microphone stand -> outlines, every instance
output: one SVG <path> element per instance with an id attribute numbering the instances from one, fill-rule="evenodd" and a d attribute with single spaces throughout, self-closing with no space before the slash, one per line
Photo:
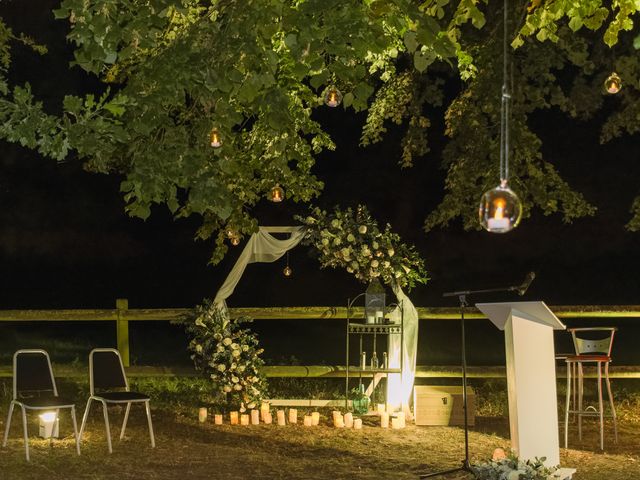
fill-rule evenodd
<path id="1" fill-rule="evenodd" d="M 522 296 L 528 287 L 526 278 L 522 285 L 497 288 L 448 292 L 444 293 L 442 297 L 458 297 L 459 303 L 461 323 L 461 347 L 462 387 L 463 410 L 464 416 L 464 426 L 465 456 L 460 467 L 447 470 L 419 475 L 421 479 L 453 473 L 460 471 L 465 471 L 475 475 L 470 463 L 469 446 L 468 411 L 467 386 L 467 373 L 466 350 L 465 327 L 465 309 L 468 305 L 467 300 L 467 296 L 473 294 L 478 294 L 502 292 L 511 292 L 515 291 Z"/>

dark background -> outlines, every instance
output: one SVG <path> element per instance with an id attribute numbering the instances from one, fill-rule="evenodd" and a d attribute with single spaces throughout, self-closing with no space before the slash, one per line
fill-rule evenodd
<path id="1" fill-rule="evenodd" d="M 591 305 L 638 304 L 639 234 L 625 231 L 632 199 L 639 194 L 638 135 L 599 145 L 599 120 L 580 123 L 552 110 L 533 117 L 533 126 L 543 139 L 545 156 L 557 167 L 563 177 L 599 209 L 596 216 L 565 225 L 559 215 L 545 217 L 539 210 L 508 235 L 463 231 L 458 221 L 446 229 L 425 233 L 421 226 L 426 216 L 443 198 L 444 172 L 440 166 L 443 141 L 442 112 L 432 112 L 431 151 L 411 169 L 401 170 L 397 164 L 400 154 L 399 133 L 392 128 L 384 143 L 362 149 L 357 144 L 365 116 L 338 109 L 318 112 L 339 147 L 319 157 L 315 171 L 327 186 L 316 203 L 327 208 L 365 203 L 380 222 L 389 222 L 406 242 L 415 244 L 425 259 L 432 281 L 413 290 L 410 295 L 416 306 L 455 306 L 455 300 L 441 298 L 444 291 L 519 284 L 527 272 L 535 271 L 538 276 L 523 299 L 542 299 L 550 305 L 587 304 Z M 192 240 L 200 219 L 174 220 L 164 206 L 155 207 L 147 222 L 125 216 L 118 177 L 86 173 L 73 157 L 61 164 L 15 145 L 0 142 L 0 309 L 55 308 L 112 308 L 119 297 L 128 298 L 130 308 L 190 307 L 215 295 L 243 247 L 233 248 L 221 264 L 208 267 L 212 244 Z M 28 80 L 51 113 L 59 112 L 62 96 L 99 90 L 96 81 L 75 68 L 67 69 L 73 50 L 65 40 L 66 22 L 52 20 L 56 1 L 1 1 L 0 14 L 16 32 L 23 32 L 49 47 L 51 53 L 42 57 L 16 45 L 10 78 L 18 84 Z M 317 262 L 306 248 L 300 247 L 291 253 L 292 279 L 282 276 L 283 263 L 250 265 L 229 304 L 235 306 L 341 305 L 364 289 L 347 272 L 319 270 Z M 302 361 L 340 362 L 343 328 L 335 322 L 256 322 L 271 362 L 293 354 Z M 66 341 L 73 337 L 85 347 L 114 342 L 114 326 L 89 324 L 71 332 L 66 324 L 0 325 L 0 336 L 16 347 L 35 342 L 33 334 Z M 167 324 L 132 324 L 132 355 L 141 363 L 162 362 L 170 350 L 183 360 L 184 337 Z M 456 322 L 422 322 L 419 363 L 453 363 L 458 354 Z M 470 363 L 498 364 L 504 355 L 500 334 L 484 321 L 470 324 L 471 341 L 484 347 L 472 349 Z M 253 210 L 262 225 L 290 225 L 293 214 L 304 209 L 289 202 L 275 204 L 265 201 Z M 622 328 L 618 347 L 621 363 L 639 363 L 633 347 L 639 331 L 636 318 L 615 322 Z M 509 300 L 514 296 L 484 296 L 477 301 Z M 565 334 L 559 334 L 559 349 L 569 348 Z M 319 348 L 308 348 L 319 343 L 318 335 L 327 340 Z M 612 320 L 586 322 L 605 326 Z M 606 99 L 615 108 L 616 97 Z"/>

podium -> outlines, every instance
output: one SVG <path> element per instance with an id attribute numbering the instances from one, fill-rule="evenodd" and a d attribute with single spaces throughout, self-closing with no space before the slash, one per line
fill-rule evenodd
<path id="1" fill-rule="evenodd" d="M 543 302 L 538 301 L 524 302 L 492 303 L 479 303 L 475 305 L 501 330 L 505 331 L 505 343 L 510 431 L 513 451 L 523 460 L 545 457 L 545 465 L 549 467 L 560 465 L 556 381 L 553 330 L 564 330 L 565 327 Z"/>

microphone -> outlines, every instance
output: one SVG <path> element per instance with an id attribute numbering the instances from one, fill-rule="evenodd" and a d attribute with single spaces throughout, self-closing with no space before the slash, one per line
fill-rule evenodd
<path id="1" fill-rule="evenodd" d="M 517 292 L 519 296 L 523 296 L 535 278 L 536 276 L 535 272 L 529 272 L 525 278 L 524 282 L 518 287 Z"/>

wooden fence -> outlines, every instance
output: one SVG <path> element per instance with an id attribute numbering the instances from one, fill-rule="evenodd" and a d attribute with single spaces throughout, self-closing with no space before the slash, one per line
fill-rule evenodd
<path id="1" fill-rule="evenodd" d="M 65 322 L 80 321 L 84 322 L 103 321 L 115 322 L 117 337 L 117 346 L 121 354 L 125 366 L 130 367 L 129 321 L 168 321 L 179 320 L 189 313 L 190 309 L 178 308 L 152 309 L 129 309 L 127 299 L 116 299 L 115 309 L 14 310 L 0 310 L 0 322 Z M 260 321 L 265 320 L 347 320 L 347 307 L 317 307 L 276 307 L 234 308 L 230 309 L 232 316 L 244 315 Z M 616 306 L 551 306 L 550 308 L 559 318 L 586 319 L 596 320 L 610 318 L 640 318 L 640 305 L 618 305 Z M 265 368 L 265 373 L 271 377 L 344 377 L 344 366 L 271 366 Z M 459 312 L 457 308 L 443 308 L 417 307 L 420 320 L 459 320 Z M 186 375 L 193 374 L 193 370 L 162 367 L 131 367 L 128 371 L 133 375 Z M 418 367 L 417 377 L 460 377 L 460 370 L 454 367 Z M 470 377 L 495 378 L 505 378 L 504 367 L 470 367 Z M 615 378 L 640 378 L 640 366 L 612 367 L 611 375 Z M 469 308 L 464 317 L 469 320 L 487 319 L 485 315 L 473 308 Z M 66 369 L 56 369 L 63 375 L 75 376 L 75 370 L 70 367 Z M 0 376 L 11 375 L 7 368 L 0 368 Z M 356 308 L 351 315 L 362 316 L 362 308 Z"/>

